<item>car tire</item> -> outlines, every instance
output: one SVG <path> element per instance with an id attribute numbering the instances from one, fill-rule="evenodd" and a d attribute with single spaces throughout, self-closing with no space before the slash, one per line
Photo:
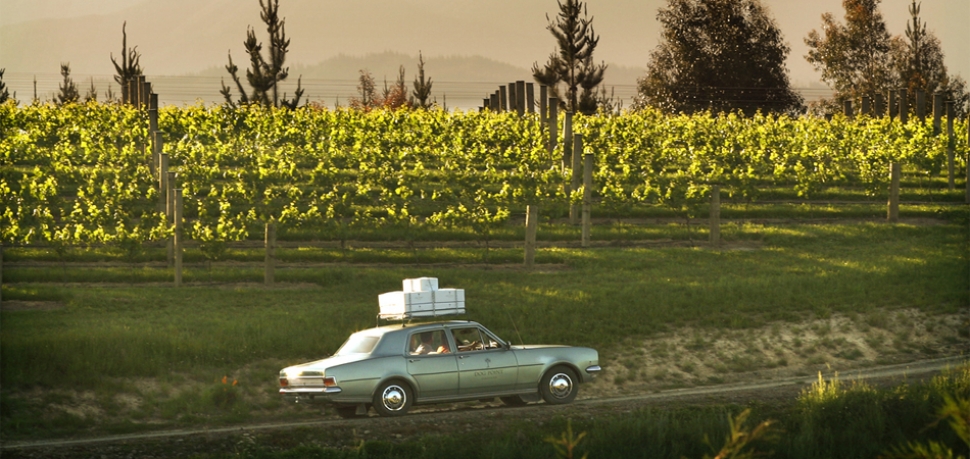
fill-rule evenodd
<path id="1" fill-rule="evenodd" d="M 578 378 L 572 370 L 564 366 L 556 366 L 544 374 L 540 381 L 540 392 L 546 403 L 553 404 L 567 404 L 571 402 L 576 398 L 578 391 Z"/>
<path id="2" fill-rule="evenodd" d="M 344 419 L 350 419 L 358 417 L 356 413 L 357 413 L 357 405 L 341 405 L 336 407 L 336 411 L 338 416 Z"/>
<path id="3" fill-rule="evenodd" d="M 520 406 L 524 406 L 528 404 L 528 402 L 524 400 L 519 396 L 509 396 L 507 397 L 501 397 L 500 400 L 506 405 L 515 407 Z"/>
<path id="4" fill-rule="evenodd" d="M 393 380 L 381 384 L 373 397 L 373 406 L 376 412 L 381 416 L 400 416 L 406 414 L 413 402 L 413 393 L 408 384 L 397 380 Z"/>

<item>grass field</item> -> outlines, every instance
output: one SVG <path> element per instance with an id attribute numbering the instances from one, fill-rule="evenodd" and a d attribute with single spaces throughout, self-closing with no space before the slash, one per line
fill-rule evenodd
<path id="1" fill-rule="evenodd" d="M 0 374 L 2 388 L 2 433 L 5 438 L 60 436 L 90 430 L 117 432 L 176 425 L 227 423 L 314 415 L 283 406 L 276 395 L 276 373 L 280 367 L 329 354 L 353 331 L 375 325 L 378 294 L 400 289 L 401 278 L 437 276 L 442 286 L 466 288 L 469 319 L 478 320 L 512 342 L 582 344 L 600 349 L 602 361 L 616 363 L 627 344 L 688 329 L 710 334 L 745 331 L 837 315 L 855 315 L 877 324 L 895 311 L 915 310 L 930 316 L 960 314 L 970 306 L 970 262 L 967 226 L 938 221 L 922 225 L 865 223 L 760 225 L 751 223 L 725 226 L 725 248 L 671 244 L 648 248 L 540 249 L 537 270 L 521 269 L 521 248 L 494 249 L 493 259 L 507 258 L 510 264 L 476 264 L 480 248 L 418 249 L 431 264 L 394 263 L 395 253 L 414 254 L 410 249 L 334 249 L 355 257 L 363 251 L 374 264 L 297 265 L 277 270 L 275 287 L 262 286 L 262 266 L 238 261 L 188 267 L 185 288 L 171 288 L 171 270 L 151 264 L 73 266 L 69 262 L 38 266 L 22 265 L 29 252 L 5 251 Z M 280 258 L 307 263 L 318 259 L 295 251 Z M 239 385 L 227 387 L 220 380 L 224 375 Z"/>

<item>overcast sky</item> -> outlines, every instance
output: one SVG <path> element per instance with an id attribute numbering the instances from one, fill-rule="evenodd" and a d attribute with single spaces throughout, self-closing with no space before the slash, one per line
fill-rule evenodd
<path id="1" fill-rule="evenodd" d="M 129 46 L 137 44 L 147 75 L 183 75 L 225 65 L 227 52 L 231 50 L 237 62 L 244 62 L 242 44 L 247 26 L 255 24 L 262 40 L 266 33 L 259 22 L 259 0 L 0 0 L 0 65 L 10 74 L 57 74 L 59 62 L 70 62 L 75 75 L 113 75 L 109 55 L 120 56 L 121 24 L 127 20 Z M 556 0 L 281 0 L 280 14 L 286 18 L 287 32 L 292 41 L 288 63 L 311 65 L 340 54 L 359 55 L 393 50 L 415 56 L 419 50 L 427 57 L 475 54 L 529 69 L 534 61 L 544 62 L 555 44 L 546 29 L 546 14 L 556 14 Z M 587 7 L 601 40 L 595 58 L 616 65 L 645 68 L 650 52 L 660 39 L 657 11 L 667 0 L 588 0 Z M 812 29 L 820 29 L 822 13 L 831 12 L 841 21 L 845 15 L 840 0 L 763 0 L 792 50 L 787 61 L 793 83 L 800 88 L 819 81 L 819 76 L 804 59 L 807 49 L 802 40 Z M 921 18 L 942 42 L 949 73 L 970 77 L 970 0 L 923 0 Z M 910 0 L 883 0 L 880 7 L 891 34 L 904 34 Z"/>

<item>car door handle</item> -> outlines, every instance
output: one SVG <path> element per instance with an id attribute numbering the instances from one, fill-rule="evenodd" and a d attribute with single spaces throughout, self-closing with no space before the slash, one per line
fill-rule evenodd
<path id="1" fill-rule="evenodd" d="M 411 363 L 413 363 L 419 360 L 420 359 L 409 359 L 408 361 Z"/>

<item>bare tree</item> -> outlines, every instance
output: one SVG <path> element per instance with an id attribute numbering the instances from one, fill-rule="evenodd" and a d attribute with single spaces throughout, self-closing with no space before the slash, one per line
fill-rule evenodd
<path id="1" fill-rule="evenodd" d="M 114 79 L 123 89 L 128 81 L 144 73 L 140 65 L 140 59 L 141 55 L 137 51 L 137 46 L 128 50 L 127 46 L 126 21 L 123 25 L 123 43 L 121 55 L 122 62 L 119 64 L 111 54 L 111 60 L 116 70 L 117 74 Z"/>

